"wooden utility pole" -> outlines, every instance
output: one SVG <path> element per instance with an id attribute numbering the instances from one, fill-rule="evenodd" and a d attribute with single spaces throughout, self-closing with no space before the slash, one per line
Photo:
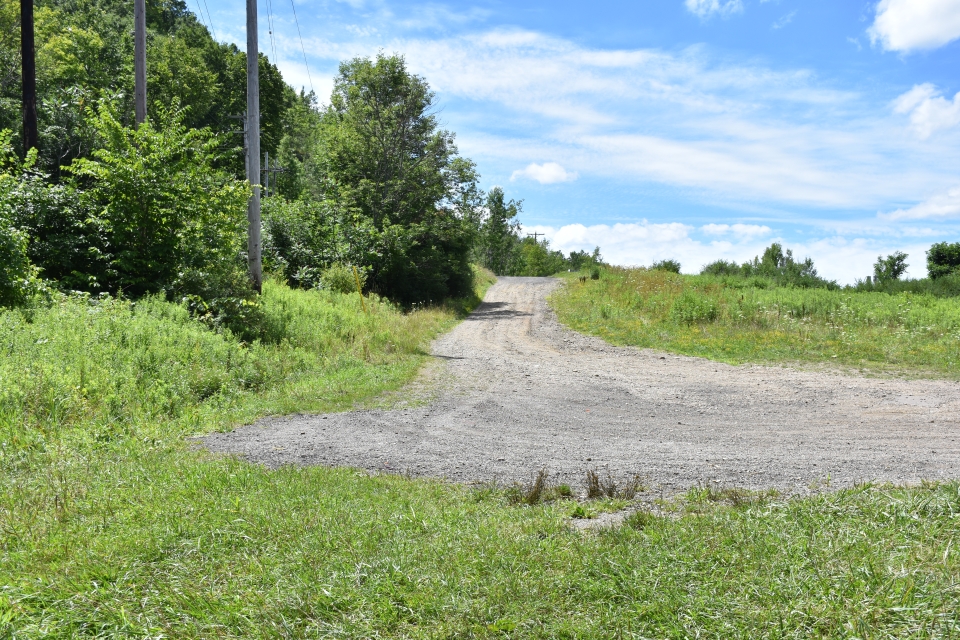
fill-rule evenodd
<path id="1" fill-rule="evenodd" d="M 545 238 L 545 234 L 537 232 L 530 234 L 528 232 L 527 236 L 530 237 L 534 237 L 535 241 L 535 242 L 539 242 L 538 239 L 539 236 L 544 236 Z"/>
<path id="2" fill-rule="evenodd" d="M 20 0 L 21 16 L 21 49 L 22 71 L 22 103 L 24 154 L 38 146 L 38 136 L 36 90 L 35 42 L 34 31 L 34 13 L 33 0 Z"/>
<path id="3" fill-rule="evenodd" d="M 134 0 L 134 30 L 135 34 L 134 38 L 135 68 L 135 122 L 137 126 L 145 121 L 146 114 L 146 17 L 145 0 Z"/>
<path id="4" fill-rule="evenodd" d="M 262 290 L 261 225 L 260 194 L 259 184 L 260 176 L 260 134 L 259 111 L 259 71 L 257 17 L 257 0 L 246 0 L 247 36 L 247 127 L 246 164 L 247 178 L 253 189 L 248 205 L 248 258 L 249 274 L 252 285 L 259 294 Z"/>

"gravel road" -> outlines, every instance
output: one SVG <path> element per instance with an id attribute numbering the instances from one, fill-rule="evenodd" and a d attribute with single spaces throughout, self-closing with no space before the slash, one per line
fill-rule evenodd
<path id="1" fill-rule="evenodd" d="M 853 377 L 839 373 L 764 366 L 733 366 L 646 349 L 615 347 L 562 327 L 546 304 L 547 295 L 560 283 L 550 278 L 501 278 L 487 293 L 484 303 L 454 330 L 434 342 L 432 362 L 392 409 L 272 418 L 225 433 L 212 434 L 202 441 L 212 451 L 238 454 L 263 465 L 340 465 L 448 479 L 455 482 L 527 481 L 542 467 L 555 479 L 581 489 L 588 468 L 617 479 L 639 475 L 667 496 L 703 482 L 756 489 L 777 488 L 789 494 L 804 493 L 829 481 L 831 487 L 849 486 L 859 481 L 916 482 L 960 477 L 960 385 L 954 382 Z"/>

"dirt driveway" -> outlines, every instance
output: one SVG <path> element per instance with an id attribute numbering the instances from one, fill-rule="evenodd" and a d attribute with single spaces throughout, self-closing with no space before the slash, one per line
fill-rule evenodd
<path id="1" fill-rule="evenodd" d="M 557 479 L 582 488 L 585 471 L 592 468 L 619 478 L 639 474 L 667 495 L 705 481 L 747 488 L 775 488 L 801 494 L 829 479 L 834 488 L 866 480 L 906 482 L 960 477 L 960 385 L 954 382 L 885 380 L 763 366 L 732 366 L 650 350 L 614 347 L 560 326 L 545 301 L 558 282 L 548 278 L 501 278 L 472 315 L 433 345 L 434 360 L 405 396 L 430 399 L 420 406 L 268 419 L 227 433 L 210 435 L 204 442 L 213 451 L 235 453 L 267 465 L 343 465 L 465 482 L 529 480 L 543 466 Z"/>

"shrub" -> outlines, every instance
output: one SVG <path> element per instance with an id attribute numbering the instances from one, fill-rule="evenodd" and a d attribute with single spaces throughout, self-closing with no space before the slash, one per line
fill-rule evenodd
<path id="1" fill-rule="evenodd" d="M 3 201 L 3 192 L 2 177 L 0 177 L 0 307 L 10 306 L 24 302 L 36 288 L 36 270 L 27 257 L 27 236 L 23 231 L 13 226 L 8 210 Z"/>
<path id="2" fill-rule="evenodd" d="M 180 273 L 186 270 L 208 271 L 211 264 L 221 266 L 236 259 L 243 247 L 244 213 L 249 192 L 245 183 L 231 178 L 216 168 L 218 139 L 205 129 L 189 129 L 183 125 L 181 113 L 175 111 L 161 112 L 156 122 L 149 119 L 135 130 L 124 127 L 110 107 L 102 107 L 92 118 L 102 146 L 93 152 L 93 157 L 78 159 L 68 169 L 80 184 L 87 185 L 95 223 L 101 228 L 106 245 L 104 287 L 134 297 L 153 292 L 169 291 Z"/>
<path id="3" fill-rule="evenodd" d="M 932 245 L 927 252 L 927 264 L 928 274 L 931 279 L 937 279 L 951 274 L 960 270 L 960 242 L 956 243 L 941 242 Z"/>
<path id="4" fill-rule="evenodd" d="M 741 274 L 741 269 L 739 265 L 732 261 L 718 260 L 704 266 L 701 270 L 701 275 L 713 275 L 722 276 L 731 275 L 735 276 Z"/>
<path id="5" fill-rule="evenodd" d="M 28 258 L 28 237 L 25 231 L 16 225 L 15 216 L 17 209 L 13 194 L 20 181 L 10 172 L 0 173 L 0 307 L 23 303 L 37 288 L 37 271 Z M 0 136 L 0 167 L 6 168 L 12 164 L 12 155 L 10 151 L 10 131 L 1 131 Z M 14 164 L 13 172 L 18 168 Z"/>
<path id="6" fill-rule="evenodd" d="M 590 278 L 593 280 L 599 280 L 600 278 L 600 271 L 599 267 L 595 266 L 591 269 Z"/>
<path id="7" fill-rule="evenodd" d="M 324 289 L 341 293 L 349 293 L 357 291 L 357 277 L 360 281 L 361 290 L 366 281 L 366 274 L 364 270 L 358 268 L 355 275 L 353 266 L 339 263 L 335 263 L 323 271 L 320 277 L 320 281 Z"/>
<path id="8" fill-rule="evenodd" d="M 682 294 L 675 299 L 670 311 L 671 318 L 675 321 L 689 324 L 707 322 L 711 322 L 717 319 L 719 315 L 719 307 L 713 298 L 702 293 L 685 289 Z"/>
<path id="9" fill-rule="evenodd" d="M 671 259 L 667 259 L 652 263 L 651 269 L 665 271 L 680 274 L 681 265 L 678 261 Z"/>
<path id="10" fill-rule="evenodd" d="M 281 275 L 291 284 L 303 288 L 321 287 L 321 273 L 324 267 L 337 260 L 337 248 L 336 231 L 339 221 L 337 213 L 328 202 L 287 201 L 280 196 L 263 199 L 263 214 L 264 228 L 263 245 L 264 267 Z"/>

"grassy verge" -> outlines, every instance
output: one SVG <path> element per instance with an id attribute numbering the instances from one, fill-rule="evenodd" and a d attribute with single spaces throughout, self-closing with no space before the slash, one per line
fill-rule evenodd
<path id="1" fill-rule="evenodd" d="M 274 284 L 264 292 L 265 313 L 288 337 L 274 345 L 246 345 L 209 331 L 167 303 L 66 300 L 51 309 L 0 313 L 0 637 L 255 637 L 564 638 L 631 637 L 943 637 L 960 633 L 958 616 L 960 484 L 915 488 L 867 487 L 781 503 L 771 496 L 697 489 L 675 504 L 661 505 L 670 517 L 641 512 L 618 528 L 582 533 L 572 530 L 567 517 L 588 515 L 626 500 L 580 505 L 559 488 L 517 491 L 481 490 L 340 469 L 287 467 L 275 471 L 191 449 L 183 437 L 276 411 L 343 408 L 404 382 L 416 369 L 426 340 L 456 320 L 454 311 L 432 309 L 405 315 L 380 302 L 364 316 L 355 297 L 292 291 Z"/>
<path id="2" fill-rule="evenodd" d="M 891 371 L 960 378 L 960 297 L 945 298 L 927 294 L 863 292 L 818 289 L 764 288 L 768 283 L 739 278 L 679 275 L 655 270 L 607 268 L 599 280 L 580 283 L 572 279 L 551 300 L 560 320 L 577 330 L 599 336 L 614 343 L 656 348 L 738 364 L 746 362 L 785 362 L 830 363 L 872 371 Z"/>

